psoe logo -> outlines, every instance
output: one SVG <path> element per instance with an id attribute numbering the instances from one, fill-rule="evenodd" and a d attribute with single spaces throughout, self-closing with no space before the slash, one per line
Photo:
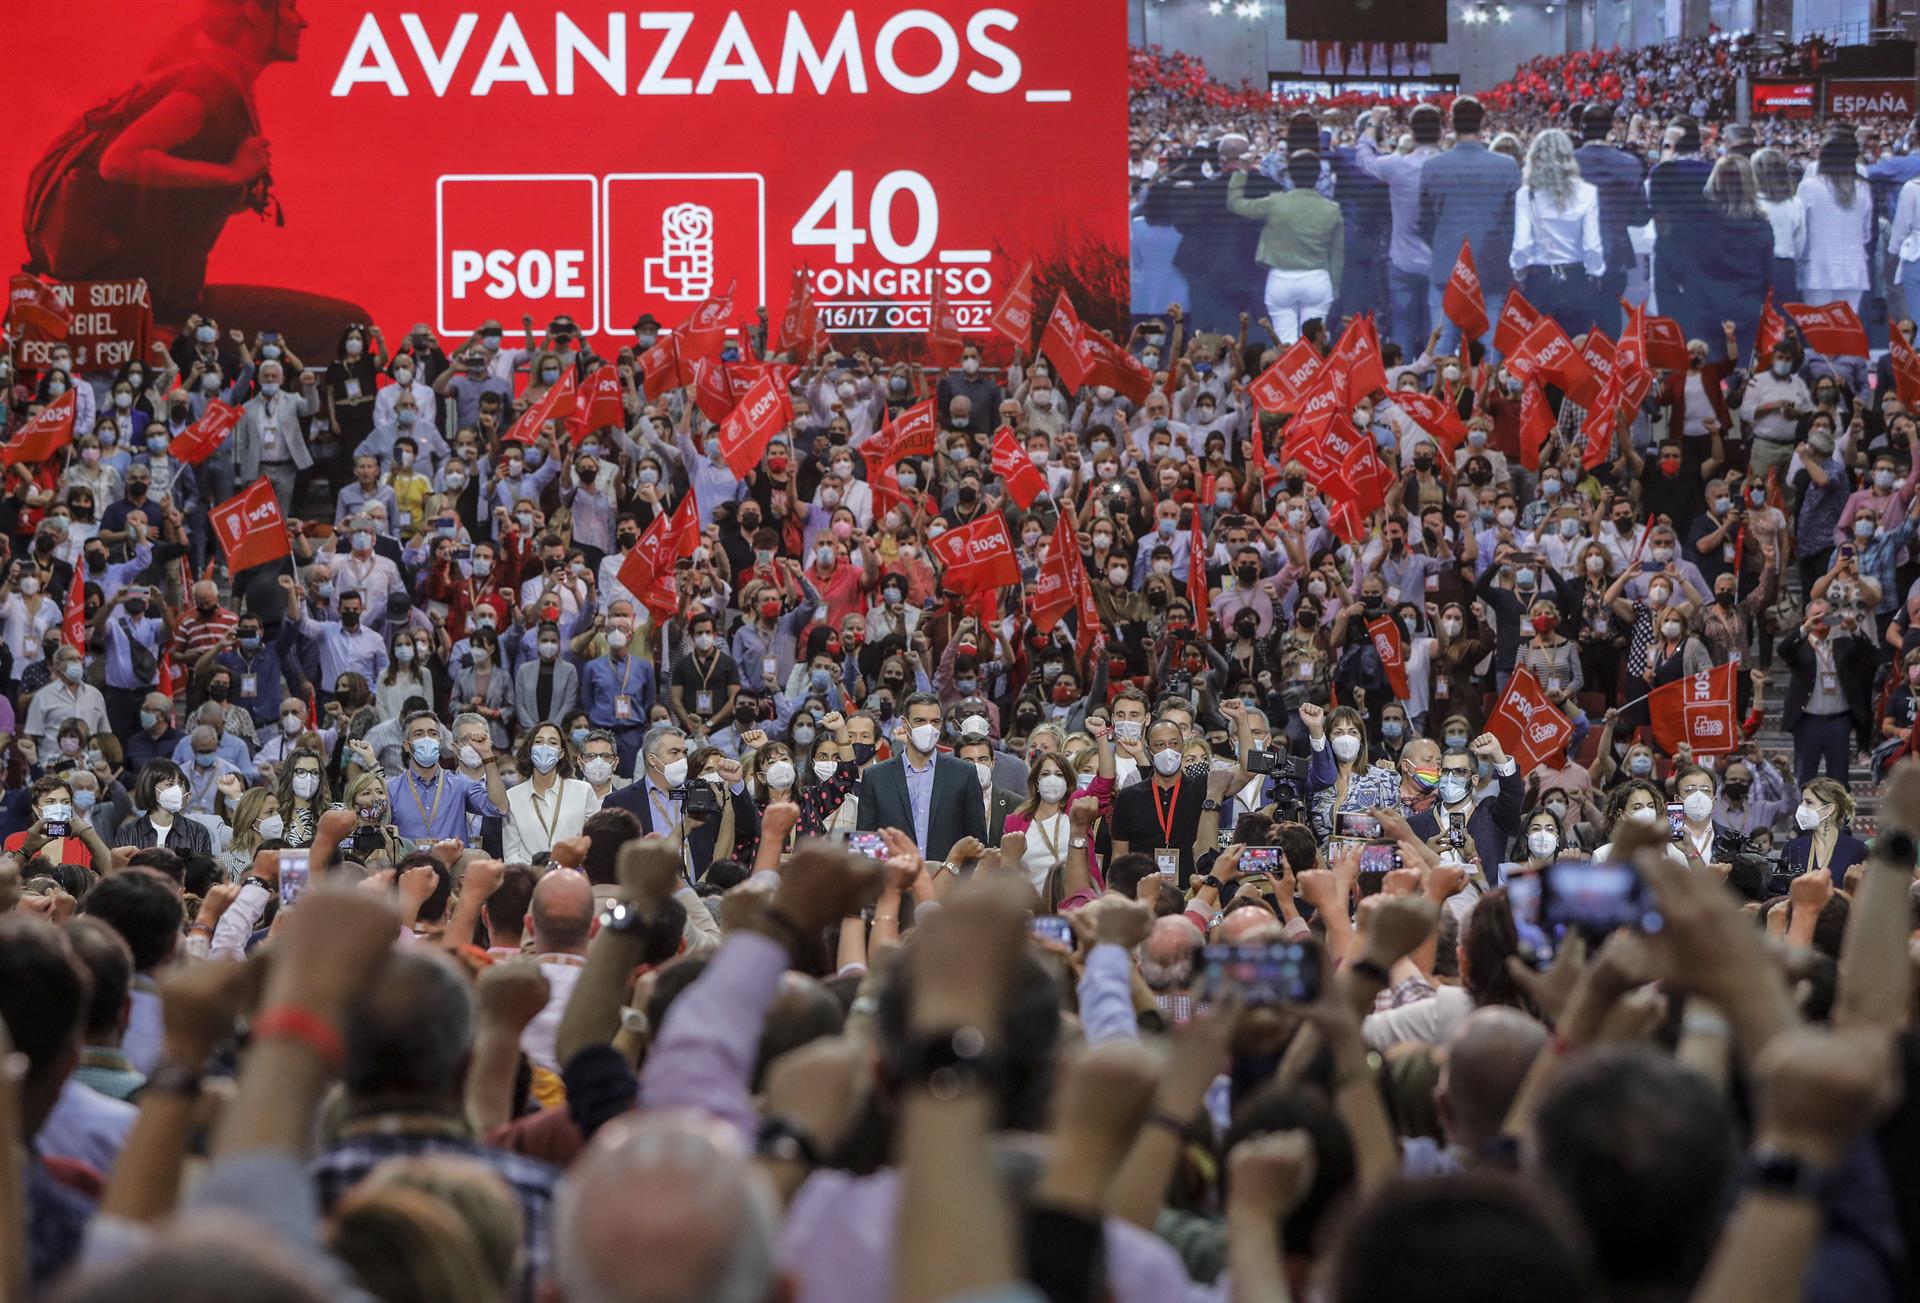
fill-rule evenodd
<path id="1" fill-rule="evenodd" d="M 1718 717 L 1709 717 L 1693 720 L 1692 725 L 1692 731 L 1695 736 L 1701 738 L 1717 738 L 1723 735 L 1725 725 L 1723 720 Z"/>
<path id="2" fill-rule="evenodd" d="M 714 280 L 714 219 L 712 210 L 704 205 L 685 202 L 666 208 L 661 215 L 661 254 L 643 261 L 645 291 L 675 302 L 697 302 L 710 297 Z"/>

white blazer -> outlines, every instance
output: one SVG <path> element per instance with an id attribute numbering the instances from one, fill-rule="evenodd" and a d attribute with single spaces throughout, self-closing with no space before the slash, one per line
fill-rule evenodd
<path id="1" fill-rule="evenodd" d="M 528 779 L 507 789 L 507 816 L 503 829 L 503 857 L 510 863 L 530 863 L 536 854 L 551 851 L 553 842 L 580 835 L 589 813 L 591 787 L 582 779 L 560 779 L 556 786 L 557 808 L 547 803 L 544 812 L 551 820 L 551 829 L 535 809 L 532 780 Z"/>

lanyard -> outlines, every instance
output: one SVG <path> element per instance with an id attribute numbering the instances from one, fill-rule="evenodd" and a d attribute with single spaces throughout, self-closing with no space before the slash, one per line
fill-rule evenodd
<path id="1" fill-rule="evenodd" d="M 424 823 L 427 835 L 431 835 L 434 822 L 443 793 L 445 770 L 438 771 L 435 784 L 435 798 L 430 812 L 422 803 L 419 791 L 419 781 L 414 773 L 409 769 L 408 776 L 408 789 Z"/>
<path id="2" fill-rule="evenodd" d="M 1053 862 L 1057 864 L 1062 858 L 1059 851 L 1057 833 L 1050 832 L 1049 823 L 1057 827 L 1057 822 L 1066 816 L 1062 815 L 1054 815 L 1051 819 L 1036 817 L 1033 821 L 1032 826 Z"/>
<path id="3" fill-rule="evenodd" d="M 712 654 L 707 665 L 703 669 L 698 652 L 691 652 L 689 658 L 701 672 L 701 687 L 704 691 L 710 687 L 711 680 L 717 669 L 718 661 L 722 653 L 717 648 Z"/>
<path id="4" fill-rule="evenodd" d="M 1163 846 L 1173 846 L 1172 833 L 1173 819 L 1184 778 L 1183 773 L 1169 790 L 1169 798 L 1163 811 L 1160 796 L 1161 790 L 1157 784 L 1149 783 L 1149 792 L 1154 805 L 1155 813 L 1163 832 Z"/>
<path id="5" fill-rule="evenodd" d="M 554 829 L 557 824 L 558 814 L 564 780 L 556 779 L 548 794 L 552 797 L 553 811 L 551 819 L 543 817 L 540 812 L 541 794 L 535 790 L 529 789 L 529 800 L 538 823 L 545 834 L 549 851 L 552 846 Z"/>

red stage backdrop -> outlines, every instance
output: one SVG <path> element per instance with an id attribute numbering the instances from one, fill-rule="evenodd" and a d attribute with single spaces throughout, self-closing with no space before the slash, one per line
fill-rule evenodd
<path id="1" fill-rule="evenodd" d="M 1116 166 L 1127 135 L 1124 8 L 1027 0 L 845 0 L 811 7 L 757 2 L 666 8 L 581 0 L 535 5 L 446 0 L 284 0 L 275 36 L 282 54 L 256 80 L 257 129 L 271 151 L 271 192 L 233 187 L 234 213 L 201 265 L 156 237 L 103 257 L 94 234 L 133 209 L 162 217 L 127 227 L 160 230 L 183 191 L 142 190 L 121 166 L 100 195 L 39 209 L 40 272 L 65 281 L 147 275 L 159 325 L 174 327 L 196 306 L 241 329 L 329 319 L 356 308 L 396 343 L 416 320 L 456 338 L 497 317 L 517 347 L 520 318 L 570 314 L 604 355 L 631 341 L 635 319 L 649 311 L 668 329 L 732 281 L 741 318 L 763 304 L 777 324 L 795 265 L 809 267 L 822 322 L 833 333 L 923 334 L 936 283 L 968 335 L 988 336 L 992 312 L 1031 259 L 1043 293 L 1053 269 L 1095 250 L 1125 266 L 1127 192 Z M 85 33 L 85 60 L 24 59 L 15 70 L 0 178 L 0 255 L 11 269 L 29 261 L 29 175 L 82 113 L 111 99 L 170 75 L 228 101 L 228 131 L 246 132 L 246 109 L 199 47 L 200 0 L 72 0 L 17 7 L 9 42 L 15 50 L 61 50 Z M 83 148 L 50 171 L 100 173 Z M 210 230 L 204 212 L 178 220 Z"/>

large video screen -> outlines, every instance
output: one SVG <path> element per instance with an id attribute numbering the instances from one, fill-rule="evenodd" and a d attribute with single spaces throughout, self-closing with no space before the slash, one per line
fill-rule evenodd
<path id="1" fill-rule="evenodd" d="M 1293 40 L 1351 41 L 1444 42 L 1447 38 L 1448 5 L 1446 0 L 1315 0 L 1305 3 L 1297 1 L 1286 5 L 1286 36 Z"/>

